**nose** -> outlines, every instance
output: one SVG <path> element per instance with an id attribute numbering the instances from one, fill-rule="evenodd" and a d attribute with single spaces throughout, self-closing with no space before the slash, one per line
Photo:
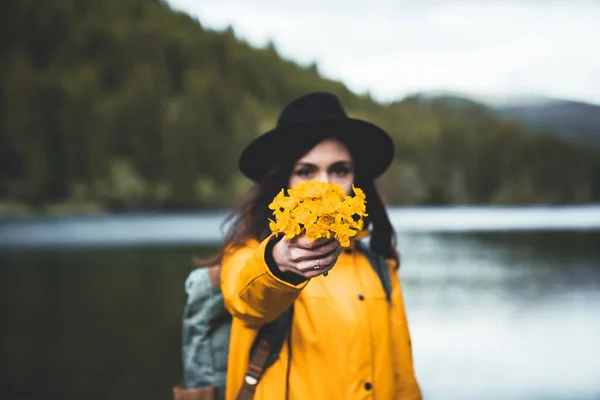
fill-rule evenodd
<path id="1" fill-rule="evenodd" d="M 327 171 L 321 171 L 315 176 L 315 180 L 322 182 L 329 183 L 330 183 L 330 177 Z"/>

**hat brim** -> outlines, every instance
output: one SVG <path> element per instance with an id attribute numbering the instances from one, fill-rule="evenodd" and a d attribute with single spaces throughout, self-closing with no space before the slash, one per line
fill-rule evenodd
<path id="1" fill-rule="evenodd" d="M 392 139 L 384 130 L 373 124 L 360 119 L 350 118 L 335 118 L 310 121 L 273 129 L 253 140 L 243 151 L 239 160 L 239 168 L 242 173 L 253 181 L 260 181 L 273 166 L 278 155 L 285 146 L 293 146 L 305 140 L 311 140 L 316 137 L 326 138 L 331 137 L 337 138 L 347 145 L 353 157 L 357 169 L 360 169 L 362 175 L 372 179 L 376 178 L 385 172 L 391 163 L 395 152 Z"/>

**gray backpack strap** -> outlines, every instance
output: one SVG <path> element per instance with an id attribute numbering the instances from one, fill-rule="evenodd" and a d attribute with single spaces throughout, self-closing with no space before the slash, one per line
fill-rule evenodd
<path id="1" fill-rule="evenodd" d="M 231 325 L 231 316 L 225 308 L 219 280 L 220 272 L 220 266 L 198 268 L 191 272 L 185 282 L 185 287 L 188 297 L 183 316 L 182 343 L 182 350 L 183 370 L 185 387 L 190 389 L 195 388 L 216 387 L 217 399 L 224 399 L 224 393 L 227 369 L 227 362 Z"/>
<path id="2" fill-rule="evenodd" d="M 374 253 L 364 242 L 359 242 L 359 247 L 361 250 L 367 257 L 372 267 L 380 278 L 383 288 L 385 292 L 388 303 L 391 302 L 391 280 L 387 263 L 384 256 Z"/>

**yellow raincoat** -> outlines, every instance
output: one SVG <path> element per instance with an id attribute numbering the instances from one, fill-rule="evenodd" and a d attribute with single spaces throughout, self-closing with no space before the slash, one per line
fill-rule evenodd
<path id="1" fill-rule="evenodd" d="M 403 301 L 402 292 L 395 261 L 388 261 L 392 283 L 392 302 L 390 307 L 380 280 L 365 255 L 357 251 L 355 242 L 339 256 L 338 261 L 327 277 L 321 275 L 295 286 L 277 278 L 267 266 L 264 256 L 269 237 L 262 242 L 249 241 L 245 246 L 226 256 L 222 263 L 221 286 L 226 307 L 233 316 L 229 353 L 226 400 L 234 400 L 239 392 L 248 365 L 250 348 L 260 325 L 274 319 L 293 303 L 294 307 L 291 344 L 292 354 L 289 376 L 289 399 L 294 400 L 314 399 L 341 400 L 367 399 L 386 400 L 396 399 L 407 400 L 421 399 L 421 392 L 414 373 L 410 338 Z M 255 400 L 274 400 L 285 399 L 288 351 L 285 344 L 277 361 L 265 371 L 256 388 Z"/>

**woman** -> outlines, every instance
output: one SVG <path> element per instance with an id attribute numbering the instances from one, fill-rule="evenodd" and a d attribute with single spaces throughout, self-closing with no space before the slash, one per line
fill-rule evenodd
<path id="1" fill-rule="evenodd" d="M 258 382 L 250 382 L 256 400 L 269 399 L 421 399 L 421 393 L 414 374 L 410 338 L 397 270 L 399 262 L 395 246 L 395 234 L 373 181 L 387 169 L 394 155 L 393 143 L 384 131 L 369 123 L 347 117 L 338 99 L 330 93 L 312 93 L 294 100 L 283 110 L 276 128 L 253 141 L 242 153 L 239 165 L 241 172 L 257 183 L 251 195 L 230 218 L 231 224 L 221 252 L 215 259 L 221 262 L 221 287 L 226 308 L 233 316 L 229 353 L 226 399 L 234 400 L 240 391 L 248 368 L 250 349 L 260 327 L 274 320 L 292 306 L 294 310 L 286 341 L 274 363 L 264 371 Z M 368 216 L 365 220 L 365 230 L 357 235 L 349 248 L 343 249 L 335 239 L 320 239 L 311 243 L 304 234 L 288 241 L 270 233 L 268 222 L 272 215 L 268 205 L 280 190 L 312 179 L 340 184 L 349 195 L 354 184 L 366 193 Z M 391 301 L 387 300 L 381 281 L 363 252 L 359 251 L 358 240 L 371 235 L 371 251 L 385 256 L 391 279 Z"/>

